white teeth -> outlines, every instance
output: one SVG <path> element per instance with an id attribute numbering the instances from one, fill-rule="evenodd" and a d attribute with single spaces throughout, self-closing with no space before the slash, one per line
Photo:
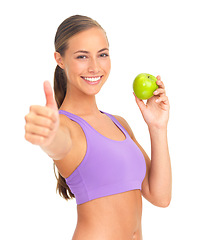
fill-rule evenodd
<path id="1" fill-rule="evenodd" d="M 101 77 L 92 78 L 94 77 L 90 78 L 91 77 L 83 77 L 85 80 L 93 82 L 96 81 L 100 80 Z"/>

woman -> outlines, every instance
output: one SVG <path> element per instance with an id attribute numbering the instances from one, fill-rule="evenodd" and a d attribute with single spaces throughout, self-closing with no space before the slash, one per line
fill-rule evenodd
<path id="1" fill-rule="evenodd" d="M 97 108 L 95 95 L 99 92 L 109 76 L 111 65 L 109 53 L 109 45 L 105 32 L 97 22 L 85 16 L 75 15 L 65 20 L 58 28 L 55 39 L 55 59 L 57 63 L 54 80 L 55 100 L 49 82 L 44 82 L 44 88 L 46 99 L 46 106 L 31 106 L 29 114 L 25 118 L 26 122 L 25 129 L 25 139 L 34 144 L 39 145 L 54 161 L 59 173 L 57 188 L 59 192 L 66 200 L 76 197 L 78 218 L 77 224 L 72 240 L 113 240 L 142 239 L 141 221 L 142 209 L 142 195 L 153 204 L 160 207 L 168 207 L 171 197 L 171 167 L 167 139 L 167 126 L 169 115 L 169 102 L 165 92 L 165 88 L 160 76 L 157 76 L 159 88 L 154 92 L 154 96 L 148 100 L 146 104 L 141 100 L 135 97 L 136 102 L 148 126 L 151 140 L 151 161 L 136 139 L 130 127 L 124 118 L 106 113 Z"/>

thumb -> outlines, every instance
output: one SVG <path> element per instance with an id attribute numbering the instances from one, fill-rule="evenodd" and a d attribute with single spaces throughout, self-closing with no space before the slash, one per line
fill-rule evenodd
<path id="1" fill-rule="evenodd" d="M 137 97 L 133 91 L 133 93 L 135 97 L 136 102 L 141 112 L 145 111 L 146 107 L 145 103 L 143 102 L 144 101 L 138 98 Z"/>
<path id="2" fill-rule="evenodd" d="M 44 89 L 46 100 L 46 106 L 55 110 L 57 110 L 57 105 L 53 95 L 53 91 L 49 81 L 45 81 L 44 84 Z"/>

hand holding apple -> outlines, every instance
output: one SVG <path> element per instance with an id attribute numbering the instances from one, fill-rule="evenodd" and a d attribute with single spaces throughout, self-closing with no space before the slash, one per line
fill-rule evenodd
<path id="1" fill-rule="evenodd" d="M 153 93 L 153 97 L 149 97 L 145 105 L 144 101 L 137 97 L 135 93 L 134 94 L 136 102 L 141 112 L 143 117 L 149 128 L 151 127 L 155 127 L 159 129 L 166 128 L 167 126 L 168 121 L 169 117 L 169 101 L 167 96 L 166 95 L 164 83 L 161 81 L 161 77 L 157 75 L 156 80 L 157 78 L 156 83 L 158 87 Z"/>

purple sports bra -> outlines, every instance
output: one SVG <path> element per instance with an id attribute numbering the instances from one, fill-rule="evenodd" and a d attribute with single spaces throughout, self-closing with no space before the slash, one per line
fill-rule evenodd
<path id="1" fill-rule="evenodd" d="M 87 147 L 86 153 L 82 161 L 69 177 L 68 176 L 65 180 L 71 191 L 75 196 L 77 204 L 81 204 L 97 198 L 120 193 L 135 189 L 141 189 L 142 182 L 146 173 L 146 165 L 144 157 L 138 146 L 133 141 L 123 126 L 119 123 L 115 117 L 110 114 L 100 111 L 102 113 L 107 115 L 124 134 L 126 138 L 122 141 L 118 141 L 107 138 L 98 132 L 88 123 L 83 118 L 63 110 L 59 110 L 59 113 L 65 115 L 72 120 L 78 123 L 82 128 L 86 137 Z"/>

